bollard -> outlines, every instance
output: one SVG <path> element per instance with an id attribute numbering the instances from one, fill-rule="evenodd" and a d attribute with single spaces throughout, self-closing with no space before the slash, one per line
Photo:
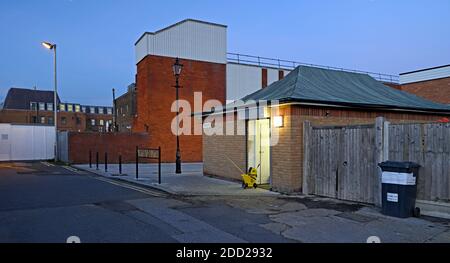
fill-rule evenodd
<path id="1" fill-rule="evenodd" d="M 97 150 L 96 155 L 96 170 L 99 170 L 99 154 Z"/>
<path id="2" fill-rule="evenodd" d="M 92 157 L 92 153 L 90 149 L 89 151 L 89 168 L 92 168 L 92 159 L 91 161 Z"/>
<path id="3" fill-rule="evenodd" d="M 122 174 L 122 158 L 120 154 L 119 157 L 119 174 Z"/>
<path id="4" fill-rule="evenodd" d="M 108 156 L 106 151 L 105 153 L 105 161 L 104 162 L 105 172 L 107 172 L 108 164 L 108 157 L 107 159 Z"/>
<path id="5" fill-rule="evenodd" d="M 161 184 L 161 147 L 158 147 L 158 183 Z"/>
<path id="6" fill-rule="evenodd" d="M 136 162 L 135 160 L 136 166 L 136 181 L 138 178 L 138 146 L 136 146 Z"/>

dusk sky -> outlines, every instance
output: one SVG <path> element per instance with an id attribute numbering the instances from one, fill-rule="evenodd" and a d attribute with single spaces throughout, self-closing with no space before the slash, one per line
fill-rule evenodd
<path id="1" fill-rule="evenodd" d="M 120 0 L 63 0 L 45 1 L 0 0 L 0 102 L 4 99 L 10 87 L 53 89 L 53 54 L 41 46 L 41 41 L 55 42 L 58 46 L 58 60 L 59 94 L 63 101 L 87 104 L 112 105 L 111 89 L 115 87 L 119 94 L 125 92 L 127 85 L 133 82 L 136 71 L 134 56 L 134 42 L 146 31 L 155 31 L 186 18 L 198 19 L 228 25 L 228 52 L 233 52 L 370 71 L 394 74 L 424 68 L 450 64 L 450 0 L 417 1 L 383 0 L 289 1 L 238 1 L 172 0 L 168 1 Z"/>

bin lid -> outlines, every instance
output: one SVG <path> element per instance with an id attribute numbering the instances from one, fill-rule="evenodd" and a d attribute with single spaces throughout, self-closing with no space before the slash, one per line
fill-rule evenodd
<path id="1" fill-rule="evenodd" d="M 406 169 L 417 168 L 421 167 L 421 165 L 413 162 L 409 162 L 391 161 L 386 161 L 379 164 L 378 165 L 382 168 L 401 168 Z"/>

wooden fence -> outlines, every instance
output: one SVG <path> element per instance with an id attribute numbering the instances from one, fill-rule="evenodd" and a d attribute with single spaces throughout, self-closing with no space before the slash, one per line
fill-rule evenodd
<path id="1" fill-rule="evenodd" d="M 391 124 L 380 117 L 376 119 L 375 125 L 352 126 L 314 127 L 307 121 L 304 125 L 304 163 L 303 192 L 307 194 L 313 194 L 347 200 L 381 205 L 381 171 L 377 164 L 387 160 L 398 161 L 412 161 L 420 164 L 418 183 L 418 199 L 430 201 L 450 201 L 450 124 L 436 123 L 422 124 Z"/>
<path id="2" fill-rule="evenodd" d="M 419 171 L 418 184 L 418 199 L 429 201 L 450 201 L 450 124 L 437 123 L 431 124 L 393 124 L 389 125 L 388 135 L 389 139 L 389 151 L 388 156 L 389 160 L 398 161 L 412 161 L 422 165 Z"/>

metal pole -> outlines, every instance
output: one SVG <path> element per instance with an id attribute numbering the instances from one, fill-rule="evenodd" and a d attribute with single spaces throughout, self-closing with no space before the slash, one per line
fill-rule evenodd
<path id="1" fill-rule="evenodd" d="M 89 168 L 92 168 L 92 153 L 90 149 L 89 152 Z"/>
<path id="2" fill-rule="evenodd" d="M 161 147 L 158 147 L 158 183 L 161 184 Z"/>
<path id="3" fill-rule="evenodd" d="M 58 161 L 58 146 L 57 148 L 58 143 L 57 125 L 57 55 L 56 48 L 57 48 L 56 44 L 53 45 L 54 55 L 54 116 L 55 136 L 55 142 L 54 147 L 55 151 L 55 162 Z"/>
<path id="4" fill-rule="evenodd" d="M 122 158 L 120 154 L 119 157 L 119 174 L 122 174 Z"/>
<path id="5" fill-rule="evenodd" d="M 96 155 L 96 170 L 99 170 L 99 154 L 97 150 Z"/>
<path id="6" fill-rule="evenodd" d="M 177 127 L 176 142 L 176 174 L 181 174 L 181 157 L 179 141 L 179 104 L 178 106 L 179 100 L 179 78 L 180 77 L 176 76 L 176 105 L 177 109 L 176 122 Z"/>
<path id="7" fill-rule="evenodd" d="M 113 132 L 117 132 L 118 131 L 117 126 L 117 116 L 116 112 L 117 114 L 116 103 L 115 94 L 115 90 L 113 87 L 112 91 L 113 97 L 113 112 L 114 110 L 113 115 Z"/>
<path id="8" fill-rule="evenodd" d="M 104 165 L 105 169 L 105 172 L 107 172 L 108 164 L 108 156 L 106 151 L 105 154 L 105 161 Z"/>
<path id="9" fill-rule="evenodd" d="M 138 178 L 138 146 L 136 146 L 136 181 Z"/>

